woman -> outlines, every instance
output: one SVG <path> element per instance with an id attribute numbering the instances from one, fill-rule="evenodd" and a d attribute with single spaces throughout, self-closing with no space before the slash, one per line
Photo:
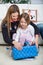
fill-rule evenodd
<path id="1" fill-rule="evenodd" d="M 6 15 L 2 22 L 2 31 L 3 37 L 6 43 L 11 44 L 9 45 L 13 45 L 17 48 L 20 49 L 21 47 L 21 45 L 16 42 L 13 40 L 12 41 L 12 37 L 13 33 L 16 33 L 17 28 L 19 24 L 19 20 L 20 14 L 19 9 L 17 5 L 11 5 L 8 10 Z"/>
<path id="2" fill-rule="evenodd" d="M 19 24 L 20 14 L 19 9 L 17 5 L 11 5 L 8 10 L 6 15 L 2 22 L 2 31 L 3 37 L 6 43 L 9 43 L 7 44 L 12 45 L 18 49 L 22 49 L 20 48 L 22 47 L 20 43 L 18 44 L 16 41 L 12 40 L 12 36 L 14 32 L 15 34 Z M 31 25 L 34 27 L 37 32 L 37 26 L 36 28 L 35 24 L 32 23 Z M 33 24 L 34 25 L 32 25 L 32 24 Z M 37 39 L 37 38 L 36 37 L 36 39 Z"/>

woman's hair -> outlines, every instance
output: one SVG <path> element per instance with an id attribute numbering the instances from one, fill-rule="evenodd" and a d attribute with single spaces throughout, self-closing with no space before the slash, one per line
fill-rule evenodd
<path id="1" fill-rule="evenodd" d="M 20 14 L 19 9 L 17 5 L 11 5 L 9 8 L 5 17 L 2 21 L 2 25 L 3 23 L 7 23 L 8 30 L 8 34 L 10 32 L 10 28 L 11 24 L 10 19 L 11 14 L 14 13 L 18 12 L 18 19 L 19 21 Z"/>
<path id="2" fill-rule="evenodd" d="M 27 23 L 28 26 L 30 23 L 30 18 L 28 14 L 26 13 L 22 13 L 20 16 L 20 21 L 23 17 Z M 19 26 L 20 26 L 20 25 L 19 24 Z"/>

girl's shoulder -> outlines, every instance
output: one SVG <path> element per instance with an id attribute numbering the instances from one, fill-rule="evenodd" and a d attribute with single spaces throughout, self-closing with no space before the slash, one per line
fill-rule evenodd
<path id="1" fill-rule="evenodd" d="M 30 24 L 29 23 L 28 27 L 33 28 L 35 28 Z"/>
<path id="2" fill-rule="evenodd" d="M 33 26 L 29 24 L 28 27 L 29 29 L 34 30 L 34 27 Z"/>
<path id="3" fill-rule="evenodd" d="M 21 28 L 19 28 L 18 27 L 17 32 L 21 32 Z"/>

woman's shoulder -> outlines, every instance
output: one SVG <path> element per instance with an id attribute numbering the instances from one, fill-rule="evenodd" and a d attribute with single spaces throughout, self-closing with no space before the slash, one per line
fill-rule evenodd
<path id="1" fill-rule="evenodd" d="M 37 28 L 37 25 L 35 23 L 31 22 L 30 22 L 30 26 L 31 25 L 35 28 Z"/>

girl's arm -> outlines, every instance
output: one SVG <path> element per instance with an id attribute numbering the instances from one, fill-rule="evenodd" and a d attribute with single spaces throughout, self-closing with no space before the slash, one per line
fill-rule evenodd
<path id="1" fill-rule="evenodd" d="M 14 40 L 15 40 L 13 43 L 15 48 L 18 48 L 16 49 L 21 50 L 22 49 L 22 45 L 23 44 L 19 43 L 20 31 L 21 30 L 17 29 L 16 35 L 16 37 L 14 32 L 13 39 Z"/>
<path id="2" fill-rule="evenodd" d="M 35 32 L 35 41 L 37 48 L 38 46 L 38 40 L 40 32 L 39 33 L 39 28 L 32 22 L 30 22 L 30 26 L 31 24 L 34 28 Z"/>
<path id="3" fill-rule="evenodd" d="M 35 43 L 38 49 L 38 41 L 39 35 L 36 34 L 35 36 L 34 32 L 35 32 L 33 28 L 31 32 L 33 36 L 32 40 L 34 45 L 34 43 Z"/>
<path id="4" fill-rule="evenodd" d="M 40 34 L 39 29 L 33 22 L 30 22 L 30 26 L 31 25 L 34 27 L 35 31 L 35 35 L 39 35 Z"/>
<path id="5" fill-rule="evenodd" d="M 34 35 L 35 31 L 34 29 L 30 24 L 30 33 L 32 37 L 31 41 L 35 41 L 35 33 Z"/>
<path id="6" fill-rule="evenodd" d="M 16 40 L 14 41 L 19 42 L 20 34 L 20 29 L 17 29 L 16 35 L 14 32 L 13 36 L 13 40 Z"/>

